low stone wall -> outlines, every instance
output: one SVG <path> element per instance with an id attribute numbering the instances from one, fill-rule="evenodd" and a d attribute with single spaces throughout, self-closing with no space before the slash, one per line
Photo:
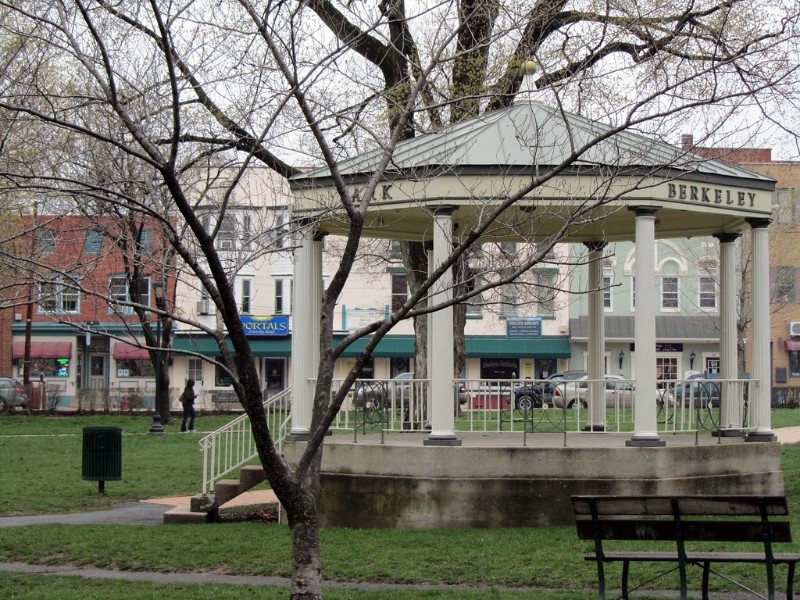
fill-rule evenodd
<path id="1" fill-rule="evenodd" d="M 779 444 L 738 442 L 697 446 L 689 445 L 648 448 L 614 447 L 564 448 L 519 447 L 507 448 L 403 446 L 335 442 L 325 444 L 322 467 L 322 491 L 318 509 L 324 526 L 360 528 L 391 527 L 410 529 L 528 527 L 574 524 L 570 496 L 581 494 L 784 494 Z M 290 462 L 296 460 L 305 443 L 288 442 L 283 450 Z"/>

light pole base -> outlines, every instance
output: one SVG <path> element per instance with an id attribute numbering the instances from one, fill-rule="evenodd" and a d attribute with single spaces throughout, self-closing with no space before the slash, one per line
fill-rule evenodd
<path id="1" fill-rule="evenodd" d="M 150 434 L 157 435 L 164 434 L 165 431 L 161 422 L 161 418 L 160 413 L 156 412 L 153 417 L 153 421 L 150 428 L 148 432 Z"/>

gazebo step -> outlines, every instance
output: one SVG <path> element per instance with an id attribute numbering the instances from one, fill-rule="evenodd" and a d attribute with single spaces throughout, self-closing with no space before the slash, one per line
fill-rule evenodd
<path id="1" fill-rule="evenodd" d="M 240 492 L 245 492 L 265 480 L 266 476 L 263 467 L 260 465 L 245 465 L 240 471 Z"/>
<path id="2" fill-rule="evenodd" d="M 163 518 L 163 524 L 193 524 L 209 522 L 209 513 L 205 512 L 194 512 L 189 507 L 183 506 L 177 506 L 164 513 Z"/>

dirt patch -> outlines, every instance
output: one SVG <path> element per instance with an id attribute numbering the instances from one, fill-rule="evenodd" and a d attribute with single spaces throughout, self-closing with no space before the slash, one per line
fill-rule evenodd
<path id="1" fill-rule="evenodd" d="M 278 523 L 278 507 L 276 503 L 275 505 L 240 507 L 221 510 L 217 521 L 219 523 L 244 522 Z"/>

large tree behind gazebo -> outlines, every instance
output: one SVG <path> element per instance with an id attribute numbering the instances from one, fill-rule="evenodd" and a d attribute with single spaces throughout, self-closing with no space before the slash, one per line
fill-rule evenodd
<path id="1" fill-rule="evenodd" d="M 738 36 L 746 33 L 749 26 L 738 20 L 732 24 L 732 4 L 726 0 L 701 3 L 675 1 L 583 6 L 566 0 L 539 0 L 532 2 L 492 0 L 452 0 L 434 5 L 451 9 L 457 16 L 457 27 L 449 32 L 455 40 L 451 52 L 429 72 L 423 72 L 420 58 L 429 43 L 425 36 L 431 31 L 419 28 L 415 22 L 419 15 L 403 1 L 383 0 L 373 21 L 364 18 L 364 7 L 350 3 L 345 7 L 328 0 L 315 0 L 307 5 L 341 42 L 370 65 L 384 87 L 375 100 L 385 104 L 389 131 L 400 125 L 400 139 L 405 139 L 509 106 L 519 92 L 526 72 L 535 71 L 530 86 L 547 92 L 544 96 L 574 111 L 606 111 L 622 119 L 650 106 L 646 96 L 657 97 L 664 82 L 671 88 L 667 74 L 679 61 L 699 66 L 698 83 L 712 74 L 701 72 L 709 66 L 731 64 L 748 53 Z M 427 275 L 427 252 L 423 243 L 402 242 L 403 258 L 412 294 L 417 291 Z M 463 301 L 454 307 L 456 377 L 462 375 L 464 364 L 464 334 L 467 306 Z M 414 371 L 423 378 L 427 368 L 427 320 L 415 319 L 416 354 Z M 457 296 L 474 287 L 465 254 L 452 266 Z M 713 133 L 726 121 L 727 109 L 710 118 L 708 114 L 697 133 L 698 141 Z M 620 72 L 640 91 L 623 98 L 616 89 Z M 717 28 L 722 24 L 734 35 L 729 39 Z M 410 103 L 416 110 L 411 118 L 404 117 Z M 710 97 L 699 94 L 696 101 L 703 105 Z"/>

